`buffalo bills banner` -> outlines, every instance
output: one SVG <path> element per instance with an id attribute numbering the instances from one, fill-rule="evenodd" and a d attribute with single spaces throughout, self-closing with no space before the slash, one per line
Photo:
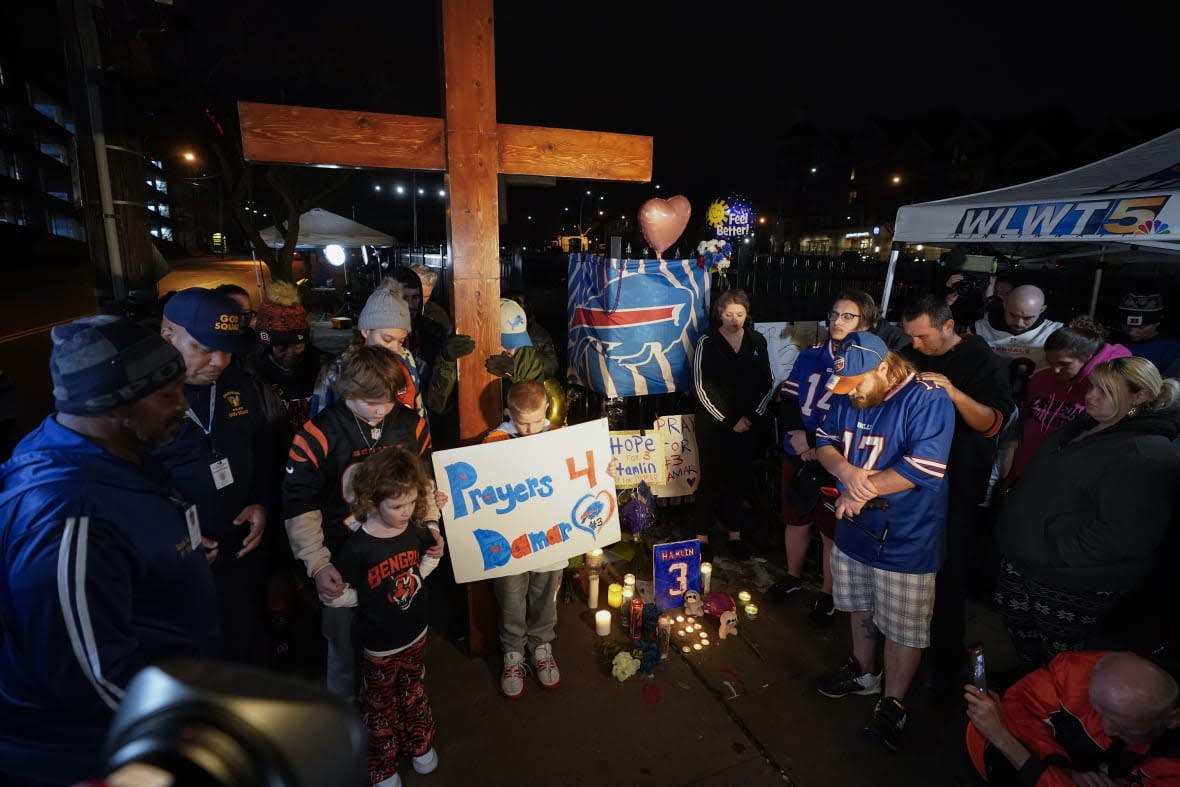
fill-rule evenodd
<path id="1" fill-rule="evenodd" d="M 606 418 L 515 439 L 435 452 L 432 457 L 437 485 L 450 497 L 444 509 L 447 542 L 456 581 L 461 583 L 551 568 L 574 556 L 618 542 L 621 538 L 614 480 L 606 472 L 612 458 Z"/>
<path id="2" fill-rule="evenodd" d="M 707 274 L 697 259 L 668 260 L 650 259 L 613 259 L 587 254 L 570 254 L 568 284 L 569 364 L 576 382 L 607 397 L 624 397 L 673 392 L 691 389 L 691 358 L 697 338 L 707 330 L 706 308 L 708 295 Z"/>

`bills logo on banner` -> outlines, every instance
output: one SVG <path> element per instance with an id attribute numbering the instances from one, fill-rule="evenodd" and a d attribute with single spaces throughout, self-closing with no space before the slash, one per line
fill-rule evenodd
<path id="1" fill-rule="evenodd" d="M 691 385 L 691 358 L 697 339 L 708 328 L 705 313 L 708 295 L 706 273 L 695 260 L 611 259 L 589 254 L 571 254 L 569 266 L 569 362 L 577 383 L 608 397 L 626 397 L 688 390 Z"/>

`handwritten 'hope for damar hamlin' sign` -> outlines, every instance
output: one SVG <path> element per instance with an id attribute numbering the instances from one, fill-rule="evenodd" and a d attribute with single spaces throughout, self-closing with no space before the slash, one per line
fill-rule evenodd
<path id="1" fill-rule="evenodd" d="M 436 482 L 450 498 L 444 510 L 447 540 L 456 581 L 462 583 L 549 568 L 563 560 L 621 540 L 614 482 L 607 472 L 611 457 L 606 418 L 595 421 L 509 440 L 436 452 L 432 455 Z"/>

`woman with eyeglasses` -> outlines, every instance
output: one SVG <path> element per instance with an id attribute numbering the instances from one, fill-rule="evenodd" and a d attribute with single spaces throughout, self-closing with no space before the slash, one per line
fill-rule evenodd
<path id="1" fill-rule="evenodd" d="M 1162 378 L 1152 362 L 1135 356 L 1103 361 L 1091 371 L 1084 415 L 1063 426 L 1043 443 L 1000 508 L 997 535 L 1003 557 L 994 597 L 1019 656 L 1031 667 L 1045 665 L 1056 653 L 1090 648 L 1089 638 L 1122 599 L 1145 584 L 1153 572 L 1157 550 L 1169 527 L 1180 477 L 1180 456 L 1173 441 L 1180 435 L 1179 381 Z"/>
<path id="2" fill-rule="evenodd" d="M 816 460 L 815 430 L 829 411 L 833 395 L 825 386 L 832 373 L 835 352 L 850 332 L 874 330 L 879 320 L 879 310 L 872 297 L 860 290 L 849 288 L 838 294 L 827 315 L 828 339 L 801 351 L 780 391 L 780 424 L 783 432 L 780 495 L 780 516 L 783 521 L 787 574 L 768 589 L 769 597 L 780 602 L 802 589 L 802 576 L 806 555 L 811 542 L 813 524 L 819 528 L 822 545 L 822 586 L 808 617 L 815 626 L 825 627 L 832 622 L 835 611 L 832 595 L 832 578 L 829 562 L 835 531 L 834 514 L 822 505 L 820 486 L 835 486 L 835 481 Z"/>
<path id="3" fill-rule="evenodd" d="M 700 477 L 695 503 L 697 538 L 707 547 L 715 515 L 719 515 L 726 529 L 730 556 L 740 560 L 749 559 L 750 553 L 742 534 L 752 532 L 753 464 L 758 444 L 758 428 L 775 389 L 766 341 L 762 335 L 748 326 L 750 303 L 748 295 L 742 290 L 731 289 L 721 293 L 713 306 L 718 325 L 699 339 L 694 354 L 695 425 L 700 467 Z M 711 558 L 711 548 L 702 548 L 704 558 Z"/>

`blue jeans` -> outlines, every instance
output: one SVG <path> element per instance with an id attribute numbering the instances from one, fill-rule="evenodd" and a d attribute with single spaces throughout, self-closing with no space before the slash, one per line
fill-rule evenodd
<path id="1" fill-rule="evenodd" d="M 358 660 L 352 639 L 352 629 L 353 609 L 349 607 L 335 607 L 323 606 L 322 611 L 322 632 L 328 644 L 325 681 L 327 689 L 333 694 L 353 701 L 357 695 L 356 673 Z"/>
<path id="2" fill-rule="evenodd" d="M 493 578 L 491 582 L 498 606 L 499 635 L 502 651 L 525 653 L 526 642 L 530 651 L 553 640 L 557 618 L 556 597 L 563 571 L 559 569 L 547 572 L 527 572 L 512 576 Z"/>

